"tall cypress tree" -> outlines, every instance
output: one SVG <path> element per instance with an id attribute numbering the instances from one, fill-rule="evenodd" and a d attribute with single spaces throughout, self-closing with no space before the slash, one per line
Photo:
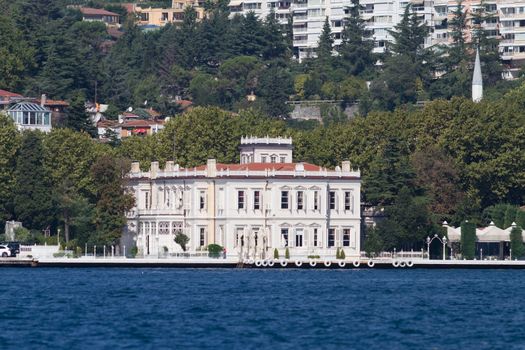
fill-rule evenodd
<path id="1" fill-rule="evenodd" d="M 450 22 L 451 31 L 452 43 L 449 47 L 448 54 L 449 52 L 449 69 L 452 69 L 463 61 L 467 57 L 466 52 L 466 40 L 465 35 L 468 28 L 467 25 L 467 11 L 463 11 L 463 0 L 457 0 L 456 7 L 453 12 L 453 17 Z"/>
<path id="2" fill-rule="evenodd" d="M 70 101 L 70 105 L 67 110 L 66 126 L 76 131 L 86 132 L 92 136 L 96 136 L 96 130 L 89 117 L 85 109 L 85 98 L 83 94 L 77 92 Z"/>
<path id="3" fill-rule="evenodd" d="M 326 16 L 322 32 L 319 38 L 318 46 L 317 50 L 317 56 L 321 62 L 326 62 L 331 59 L 332 55 L 333 46 L 334 42 L 328 16 Z"/>
<path id="4" fill-rule="evenodd" d="M 266 19 L 264 23 L 264 29 L 266 45 L 265 49 L 263 51 L 263 57 L 268 60 L 278 58 L 284 58 L 288 51 L 286 40 L 276 16 L 274 8 L 272 8 Z"/>
<path id="5" fill-rule="evenodd" d="M 342 42 L 339 48 L 340 59 L 342 60 L 342 64 L 351 75 L 358 75 L 362 73 L 367 69 L 373 67 L 374 63 L 374 56 L 372 52 L 374 44 L 370 39 L 371 35 L 370 31 L 366 29 L 365 21 L 361 17 L 360 13 L 364 8 L 358 0 L 351 0 L 352 4 L 350 8 L 350 15 L 347 19 L 342 34 Z"/>

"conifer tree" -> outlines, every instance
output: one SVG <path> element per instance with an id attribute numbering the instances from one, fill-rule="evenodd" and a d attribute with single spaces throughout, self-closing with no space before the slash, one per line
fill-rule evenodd
<path id="1" fill-rule="evenodd" d="M 317 56 L 320 61 L 324 62 L 328 61 L 332 57 L 332 53 L 334 41 L 332 34 L 328 16 L 326 16 L 322 32 L 319 38 L 318 46 L 317 51 Z"/>
<path id="2" fill-rule="evenodd" d="M 370 39 L 371 33 L 366 28 L 365 22 L 361 17 L 360 13 L 364 8 L 358 0 L 351 0 L 350 15 L 347 19 L 342 34 L 342 41 L 338 51 L 343 65 L 351 75 L 358 75 L 362 73 L 367 69 L 370 68 L 375 64 L 372 52 L 374 44 Z"/>
<path id="3" fill-rule="evenodd" d="M 67 118 L 65 123 L 67 127 L 76 131 L 85 132 L 94 137 L 96 136 L 96 130 L 87 113 L 85 109 L 85 98 L 83 94 L 77 92 L 70 101 L 70 105 L 67 110 Z"/>

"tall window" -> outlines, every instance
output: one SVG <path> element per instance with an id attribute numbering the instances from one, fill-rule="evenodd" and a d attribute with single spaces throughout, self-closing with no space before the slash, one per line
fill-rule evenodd
<path id="1" fill-rule="evenodd" d="M 288 228 L 282 228 L 281 231 L 281 241 L 283 245 L 283 247 L 288 247 L 288 235 L 289 231 Z"/>
<path id="2" fill-rule="evenodd" d="M 199 234 L 200 242 L 199 242 L 201 247 L 204 246 L 205 246 L 205 242 L 206 238 L 205 236 L 206 232 L 204 227 L 201 227 L 200 230 Z"/>
<path id="3" fill-rule="evenodd" d="M 287 191 L 281 191 L 281 209 L 288 209 L 289 207 L 289 192 Z"/>
<path id="4" fill-rule="evenodd" d="M 336 209 L 336 195 L 335 191 L 330 191 L 329 195 L 329 199 L 330 209 L 332 210 Z"/>
<path id="5" fill-rule="evenodd" d="M 303 229 L 298 229 L 296 230 L 295 241 L 295 246 L 298 247 L 302 247 L 303 245 Z"/>
<path id="6" fill-rule="evenodd" d="M 351 192 L 347 191 L 345 193 L 345 200 L 344 198 L 345 204 L 345 210 L 351 210 Z"/>
<path id="7" fill-rule="evenodd" d="M 271 163 L 276 163 L 276 161 L 277 157 L 274 155 L 272 155 L 271 158 Z"/>
<path id="8" fill-rule="evenodd" d="M 348 247 L 350 246 L 350 229 L 343 229 L 343 246 Z"/>
<path id="9" fill-rule="evenodd" d="M 200 191 L 199 198 L 199 208 L 202 210 L 206 209 L 205 208 L 205 193 L 204 191 Z"/>
<path id="10" fill-rule="evenodd" d="M 297 194 L 297 209 L 299 210 L 303 210 L 304 208 L 304 192 L 302 191 L 298 191 Z"/>
<path id="11" fill-rule="evenodd" d="M 318 230 L 319 229 L 315 228 L 313 230 L 313 246 L 316 247 L 318 246 Z"/>
<path id="12" fill-rule="evenodd" d="M 260 191 L 254 191 L 254 205 L 253 203 L 254 210 L 259 210 L 260 208 Z"/>
<path id="13" fill-rule="evenodd" d="M 334 228 L 330 228 L 328 231 L 328 247 L 334 247 L 335 245 L 335 230 Z"/>
<path id="14" fill-rule="evenodd" d="M 314 197 L 313 210 L 315 211 L 319 210 L 319 193 L 318 191 L 314 191 Z"/>
<path id="15" fill-rule="evenodd" d="M 267 156 L 262 156 L 261 158 L 261 162 L 264 163 L 268 162 L 267 161 Z"/>
<path id="16" fill-rule="evenodd" d="M 150 194 L 147 190 L 145 193 L 145 209 L 150 209 Z"/>
<path id="17" fill-rule="evenodd" d="M 243 191 L 238 191 L 238 209 L 245 209 L 245 192 Z"/>
<path id="18" fill-rule="evenodd" d="M 280 163 L 285 163 L 285 158 L 286 157 L 282 156 L 280 158 Z"/>

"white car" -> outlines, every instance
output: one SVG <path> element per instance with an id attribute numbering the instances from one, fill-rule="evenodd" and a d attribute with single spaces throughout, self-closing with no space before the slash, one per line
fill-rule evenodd
<path id="1" fill-rule="evenodd" d="M 11 256 L 11 252 L 10 248 L 5 245 L 0 245 L 0 256 L 5 258 Z"/>

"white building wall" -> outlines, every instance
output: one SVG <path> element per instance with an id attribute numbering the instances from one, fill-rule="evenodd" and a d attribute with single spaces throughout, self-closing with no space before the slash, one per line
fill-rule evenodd
<path id="1" fill-rule="evenodd" d="M 204 171 L 186 170 L 178 175 L 185 175 L 183 179 L 171 176 L 164 176 L 166 172 L 159 172 L 158 178 L 151 178 L 151 173 L 132 172 L 130 188 L 136 197 L 137 206 L 128 215 L 128 230 L 135 234 L 139 255 L 152 256 L 163 255 L 166 248 L 171 253 L 181 252 L 180 246 L 173 241 L 178 227 L 191 238 L 188 247 L 190 251 L 197 251 L 212 243 L 220 244 L 226 248 L 228 255 L 248 257 L 273 257 L 273 249 L 278 248 L 283 256 L 286 245 L 281 234 L 283 229 L 288 229 L 288 246 L 292 256 L 317 255 L 335 257 L 336 247 L 343 247 L 348 258 L 360 256 L 360 185 L 359 172 L 344 172 L 340 171 L 319 172 L 315 178 L 311 176 L 294 176 L 283 178 L 276 176 L 255 176 L 206 177 Z M 282 191 L 287 191 L 289 207 L 285 210 L 281 208 Z M 335 209 L 329 209 L 329 191 L 335 192 Z M 244 208 L 239 208 L 239 190 L 244 192 Z M 255 205 L 255 191 L 259 191 L 259 209 Z M 334 229 L 335 234 L 329 245 L 329 229 Z M 313 230 L 317 228 L 317 243 L 314 247 Z M 317 209 L 314 209 L 314 196 L 317 191 Z M 302 235 L 302 245 L 300 239 L 296 241 L 296 235 Z M 345 206 L 345 192 L 348 199 Z M 254 236 L 258 233 L 256 245 Z M 201 229 L 205 231 L 201 239 Z"/>

